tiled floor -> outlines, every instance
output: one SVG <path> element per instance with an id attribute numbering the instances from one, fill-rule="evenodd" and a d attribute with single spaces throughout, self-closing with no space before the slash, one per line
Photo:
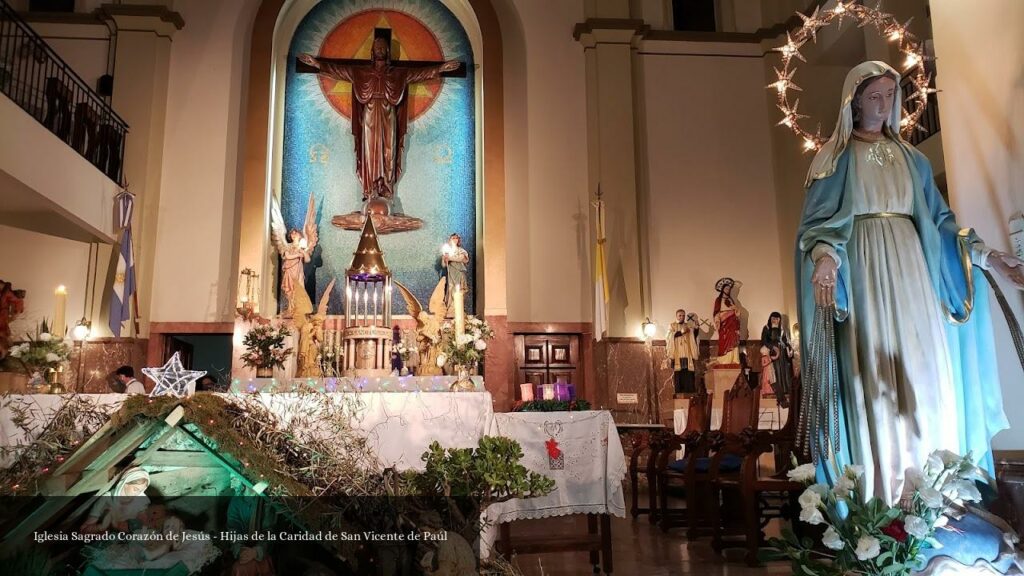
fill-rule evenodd
<path id="1" fill-rule="evenodd" d="M 612 526 L 614 574 L 629 576 L 776 576 L 793 574 L 788 564 L 775 563 L 759 568 L 752 568 L 743 563 L 743 550 L 726 550 L 726 558 L 718 557 L 711 548 L 708 537 L 695 542 L 688 542 L 684 534 L 686 529 L 678 529 L 665 533 L 647 521 L 646 515 L 636 520 L 629 518 L 613 518 Z M 513 561 L 528 576 L 576 576 L 592 574 L 587 552 L 518 555 Z M 582 517 L 564 517 L 534 521 L 514 523 L 513 540 L 517 534 L 566 534 L 570 531 L 586 533 L 586 520 Z"/>

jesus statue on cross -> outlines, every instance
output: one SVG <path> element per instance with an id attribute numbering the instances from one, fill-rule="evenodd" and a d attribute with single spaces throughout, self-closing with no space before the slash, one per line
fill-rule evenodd
<path id="1" fill-rule="evenodd" d="M 393 65 L 390 56 L 390 44 L 386 30 L 378 30 L 372 45 L 372 58 L 370 62 L 354 60 L 339 60 L 300 54 L 297 59 L 309 68 L 297 67 L 299 72 L 313 72 L 352 84 L 352 130 L 355 142 L 356 170 L 362 189 L 365 213 L 386 219 L 390 216 L 396 185 L 401 173 L 401 159 L 407 122 L 407 94 L 409 85 L 451 75 L 461 67 L 461 62 L 452 60 L 441 63 L 425 62 L 404 62 Z M 351 226 L 361 230 L 361 224 L 347 221 L 351 217 L 339 216 L 334 219 L 335 223 L 347 229 Z M 386 225 L 380 232 L 408 230 L 418 228 L 420 223 L 419 219 L 405 218 L 416 222 L 390 230 Z"/>

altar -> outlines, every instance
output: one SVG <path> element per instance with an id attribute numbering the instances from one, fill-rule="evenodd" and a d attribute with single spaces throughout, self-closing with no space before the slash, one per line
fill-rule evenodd
<path id="1" fill-rule="evenodd" d="M 331 402 L 341 405 L 352 414 L 351 425 L 366 434 L 368 446 L 376 456 L 381 467 L 391 467 L 401 470 L 423 470 L 423 463 L 420 458 L 434 440 L 448 448 L 468 448 L 477 446 L 480 438 L 486 434 L 493 418 L 492 399 L 489 392 L 416 392 L 341 392 L 326 394 Z M 45 429 L 67 399 L 66 395 L 42 394 L 38 395 L 7 395 L 0 405 L 0 447 L 5 448 L 5 457 L 0 466 L 8 466 L 14 458 L 9 449 L 28 444 Z M 304 404 L 313 402 L 325 395 L 285 392 L 281 393 L 255 393 L 251 395 L 285 422 L 305 412 Z M 117 411 L 128 396 L 123 394 L 79 394 L 81 398 L 109 414 Z M 229 400 L 241 398 L 239 394 L 217 394 Z M 329 436 L 332 430 L 312 431 Z"/>

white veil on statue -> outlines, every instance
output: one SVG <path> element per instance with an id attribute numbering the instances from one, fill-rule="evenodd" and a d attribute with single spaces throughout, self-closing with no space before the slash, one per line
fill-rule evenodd
<path id="1" fill-rule="evenodd" d="M 815 180 L 826 178 L 834 173 L 838 160 L 847 145 L 853 130 L 853 121 L 852 102 L 858 88 L 865 81 L 881 76 L 888 75 L 896 81 L 896 91 L 894 97 L 894 104 L 889 118 L 883 127 L 885 135 L 897 142 L 903 142 L 899 134 L 902 110 L 902 96 L 899 84 L 900 80 L 899 72 L 883 61 L 866 61 L 851 69 L 844 82 L 839 116 L 833 134 L 817 153 L 812 162 L 804 186 L 809 187 Z"/>

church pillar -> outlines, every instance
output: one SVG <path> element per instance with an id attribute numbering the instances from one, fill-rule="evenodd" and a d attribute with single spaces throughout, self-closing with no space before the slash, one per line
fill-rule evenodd
<path id="1" fill-rule="evenodd" d="M 148 334 L 152 298 L 162 170 L 164 135 L 171 42 L 174 33 L 185 25 L 179 13 L 160 5 L 104 4 L 98 12 L 114 28 L 115 40 L 113 107 L 130 126 L 125 145 L 124 177 L 130 191 L 136 194 L 133 228 L 135 250 L 140 329 L 142 335 Z M 112 279 L 107 279 L 107 294 Z M 173 225 L 188 225 L 184 222 Z"/>
<path id="2" fill-rule="evenodd" d="M 637 44 L 646 28 L 642 20 L 611 19 L 599 11 L 599 18 L 592 18 L 576 26 L 575 37 L 584 46 L 586 67 L 589 174 L 589 190 L 596 191 L 599 187 L 606 206 L 606 244 L 607 268 L 610 291 L 608 336 L 637 336 L 648 309 L 649 295 L 645 294 L 646 287 L 644 256 L 645 216 L 637 155 L 638 139 L 637 110 L 635 78 L 638 72 L 634 61 Z M 612 13 L 609 1 L 601 6 Z"/>

